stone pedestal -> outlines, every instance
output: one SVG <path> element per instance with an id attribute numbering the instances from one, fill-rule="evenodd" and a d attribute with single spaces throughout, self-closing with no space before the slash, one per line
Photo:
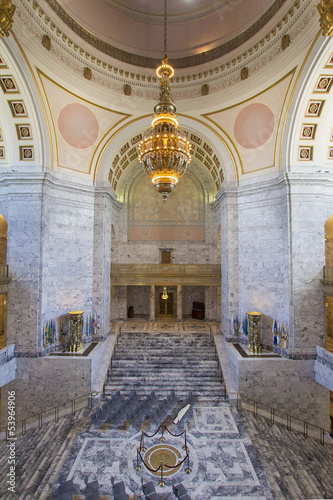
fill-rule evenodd
<path id="1" fill-rule="evenodd" d="M 262 352 L 261 341 L 261 319 L 262 313 L 258 312 L 247 312 L 248 320 L 248 340 L 247 351 L 251 353 L 257 353 L 257 354 Z"/>
<path id="2" fill-rule="evenodd" d="M 82 341 L 83 315 L 84 311 L 69 311 L 70 317 L 70 343 L 69 347 L 71 352 L 78 352 L 84 349 Z"/>

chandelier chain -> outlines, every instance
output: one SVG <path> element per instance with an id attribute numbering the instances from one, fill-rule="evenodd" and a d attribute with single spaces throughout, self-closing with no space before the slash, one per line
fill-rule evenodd
<path id="1" fill-rule="evenodd" d="M 164 57 L 167 58 L 167 0 L 164 0 Z"/>

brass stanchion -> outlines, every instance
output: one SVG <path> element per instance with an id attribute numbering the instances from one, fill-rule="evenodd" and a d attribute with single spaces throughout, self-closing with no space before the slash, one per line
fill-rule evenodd
<path id="1" fill-rule="evenodd" d="M 191 469 L 189 465 L 189 451 L 187 454 L 187 468 L 185 470 L 186 473 L 189 474 L 191 473 Z"/>
<path id="2" fill-rule="evenodd" d="M 141 439 L 140 444 L 140 451 L 146 451 L 146 447 L 144 445 L 144 432 L 142 431 Z"/>
<path id="3" fill-rule="evenodd" d="M 137 447 L 137 463 L 134 469 L 138 472 L 141 468 L 141 466 L 139 464 L 139 450 Z"/>
<path id="4" fill-rule="evenodd" d="M 163 477 L 163 462 L 161 462 L 161 479 L 159 483 L 159 485 L 160 487 L 164 487 L 165 485 L 165 483 Z"/>
<path id="5" fill-rule="evenodd" d="M 165 442 L 164 433 L 164 422 L 162 422 L 161 426 L 162 432 L 162 436 L 161 434 L 160 440 L 161 442 Z"/>
<path id="6" fill-rule="evenodd" d="M 187 436 L 186 429 L 184 429 L 185 438 L 185 442 L 183 448 L 186 452 L 188 451 L 187 444 Z"/>

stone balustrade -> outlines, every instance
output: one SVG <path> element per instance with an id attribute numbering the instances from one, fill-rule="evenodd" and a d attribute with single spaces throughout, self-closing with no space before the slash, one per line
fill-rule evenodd
<path id="1" fill-rule="evenodd" d="M 316 346 L 317 354 L 315 365 L 315 381 L 317 382 L 331 391 L 333 391 L 333 353 L 319 346 Z"/>
<path id="2" fill-rule="evenodd" d="M 111 279 L 112 285 L 179 285 L 216 286 L 220 286 L 221 282 L 221 266 L 217 264 L 111 264 Z"/>

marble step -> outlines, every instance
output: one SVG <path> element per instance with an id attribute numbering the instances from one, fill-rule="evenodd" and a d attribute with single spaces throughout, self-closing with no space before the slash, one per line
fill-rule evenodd
<path id="1" fill-rule="evenodd" d="M 46 489 L 49 493 L 51 487 L 49 481 L 53 473 L 57 468 L 59 461 L 59 457 L 66 453 L 66 458 L 85 420 L 85 429 L 90 420 L 89 416 L 90 410 L 84 409 L 78 411 L 75 416 L 69 415 L 60 418 L 58 422 L 51 422 L 45 423 L 41 429 L 28 429 L 25 435 L 17 434 L 16 449 L 16 478 L 16 498 L 46 500 L 49 495 L 42 492 Z M 1 491 L 5 492 L 7 488 L 2 488 L 6 481 L 6 478 L 0 477 L 0 487 Z M 8 499 L 13 498 L 7 491 L 1 498 Z M 2 470 L 7 471 L 6 466 Z"/>
<path id="2" fill-rule="evenodd" d="M 116 392 L 119 390 L 124 396 L 129 396 L 131 392 L 135 390 L 139 397 L 144 397 L 149 395 L 154 391 L 156 396 L 163 398 L 168 394 L 168 392 L 165 387 L 161 387 L 151 386 L 151 389 L 145 385 L 139 385 L 139 384 L 128 386 L 130 385 L 123 385 L 119 384 L 119 385 L 110 386 L 105 389 L 105 397 L 108 398 L 112 396 Z M 216 398 L 224 398 L 225 392 L 222 386 L 212 388 L 212 387 L 206 389 L 194 387 L 190 385 L 186 386 L 175 386 L 175 392 L 178 398 L 186 398 L 190 392 L 195 396 L 199 396 L 203 399 Z"/>
<path id="3" fill-rule="evenodd" d="M 127 369 L 125 364 L 121 369 L 116 369 L 112 368 L 108 373 L 109 379 L 119 376 L 123 377 L 127 376 L 130 378 L 138 376 L 145 376 L 150 379 L 154 377 L 164 376 L 170 379 L 173 377 L 176 379 L 183 378 L 183 377 L 196 379 L 201 377 L 204 379 L 213 378 L 220 379 L 220 372 L 217 368 L 201 369 L 201 370 L 182 367 L 176 368 L 172 366 L 168 367 L 154 367 L 142 365 L 135 370 L 133 367 Z"/>

